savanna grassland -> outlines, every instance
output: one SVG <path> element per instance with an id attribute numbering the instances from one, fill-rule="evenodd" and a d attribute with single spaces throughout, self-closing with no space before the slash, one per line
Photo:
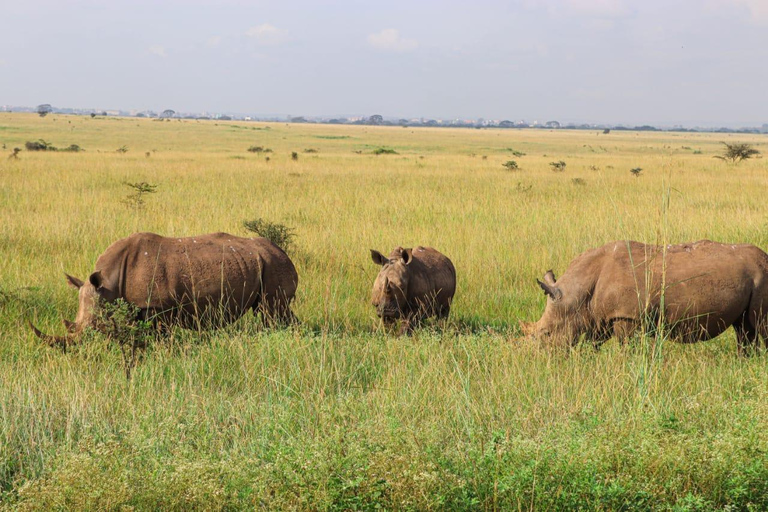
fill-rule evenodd
<path id="1" fill-rule="evenodd" d="M 0 506 L 23 509 L 416 509 L 763 510 L 768 508 L 768 355 L 738 358 L 731 330 L 716 340 L 687 346 L 642 336 L 629 348 L 610 341 L 599 352 L 582 345 L 571 351 L 543 347 L 520 336 L 517 321 L 538 319 L 546 300 L 534 280 L 551 267 L 560 276 L 574 255 L 617 238 L 669 244 L 706 238 L 768 247 L 768 159 L 753 159 L 734 166 L 714 158 L 725 141 L 749 142 L 766 153 L 765 136 L 716 134 L 402 128 L 46 116 L 2 113 L 0 121 L 0 329 Z M 119 348 L 98 333 L 66 353 L 41 345 L 25 325 L 32 319 L 46 332 L 63 333 L 62 318 L 73 319 L 77 294 L 66 285 L 62 272 L 87 277 L 100 253 L 113 241 L 139 230 L 181 237 L 219 230 L 246 236 L 242 222 L 259 217 L 295 228 L 295 244 L 290 253 L 301 277 L 294 309 L 303 325 L 289 330 L 266 331 L 250 317 L 213 333 L 179 331 L 150 345 L 127 381 Z M 370 247 L 387 252 L 396 246 L 430 245 L 449 255 L 457 268 L 458 290 L 450 319 L 444 324 L 429 323 L 412 336 L 398 337 L 381 329 L 370 303 L 370 288 L 378 270 L 369 258 Z M 125 204 L 129 181 L 158 185 L 141 210 Z M 78 153 L 10 151 L 38 138 L 62 148 L 75 143 L 86 150 Z M 549 163 L 563 160 L 566 170 L 554 173 Z M 393 149 L 397 154 L 373 154 L 377 148 Z M 505 169 L 508 160 L 516 160 L 520 170 Z M 273 151 L 250 153 L 251 145 Z"/>

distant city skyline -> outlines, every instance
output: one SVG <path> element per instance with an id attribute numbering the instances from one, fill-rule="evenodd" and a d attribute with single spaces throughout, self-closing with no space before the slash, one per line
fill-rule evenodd
<path id="1" fill-rule="evenodd" d="M 4 4 L 5 27 L 0 33 L 0 104 L 30 106 L 48 102 L 56 107 L 193 112 L 242 113 L 263 116 L 348 117 L 378 114 L 392 118 L 529 120 L 614 125 L 759 127 L 768 122 L 764 88 L 768 81 L 768 0 L 646 0 L 528 0 L 461 2 L 428 0 L 373 3 L 338 0 L 287 2 L 232 0 L 157 1 L 31 0 Z"/>

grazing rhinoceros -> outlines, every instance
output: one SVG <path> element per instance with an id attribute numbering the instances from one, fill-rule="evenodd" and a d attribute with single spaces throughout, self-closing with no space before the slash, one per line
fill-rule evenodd
<path id="1" fill-rule="evenodd" d="M 111 302 L 121 298 L 141 309 L 141 319 L 150 319 L 194 329 L 217 327 L 236 320 L 249 310 L 262 313 L 266 322 L 285 324 L 296 320 L 289 306 L 297 290 L 298 278 L 294 265 L 284 251 L 266 238 L 243 238 L 223 233 L 217 233 L 185 238 L 169 238 L 150 233 L 137 233 L 111 244 L 97 260 L 94 271 L 85 282 L 66 274 L 67 283 L 79 290 L 79 308 L 75 322 L 64 321 L 70 333 L 66 336 L 48 336 L 31 326 L 36 334 L 50 344 L 66 347 L 88 326 L 95 326 L 99 302 Z"/>
<path id="2" fill-rule="evenodd" d="M 449 313 L 456 286 L 456 273 L 452 262 L 445 256 L 433 248 L 424 247 L 408 248 L 396 247 L 387 258 L 377 251 L 371 250 L 372 261 L 382 267 L 375 281 L 372 292 L 372 303 L 376 308 L 377 314 L 385 323 L 390 324 L 401 318 L 405 321 L 403 327 L 403 331 L 409 331 L 424 319 L 433 316 L 444 319 Z"/>
<path id="3" fill-rule="evenodd" d="M 759 337 L 768 338 L 768 254 L 753 245 L 732 245 L 703 240 L 698 242 L 676 245 L 656 246 L 630 241 L 617 241 L 583 253 L 573 261 L 558 281 L 550 269 L 538 283 L 548 297 L 545 311 L 538 323 L 520 323 L 525 334 L 548 336 L 573 344 L 583 335 L 598 343 L 614 337 L 624 341 L 646 321 L 655 326 L 661 320 L 674 340 L 687 343 L 714 338 L 733 325 L 736 332 L 739 353 L 757 344 Z"/>

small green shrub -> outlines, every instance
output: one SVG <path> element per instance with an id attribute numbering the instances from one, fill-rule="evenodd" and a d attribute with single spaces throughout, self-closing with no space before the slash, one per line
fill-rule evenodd
<path id="1" fill-rule="evenodd" d="M 266 238 L 281 248 L 287 253 L 293 247 L 295 235 L 294 229 L 283 224 L 271 222 L 261 218 L 243 222 L 243 227 L 248 231 L 257 234 L 258 236 Z"/>
<path id="2" fill-rule="evenodd" d="M 38 141 L 28 141 L 24 144 L 27 151 L 56 151 L 57 148 L 48 142 L 43 139 L 39 139 Z"/>
<path id="3" fill-rule="evenodd" d="M 516 150 L 512 148 L 506 148 L 507 151 L 511 152 L 512 155 L 516 157 L 522 157 L 526 155 L 526 153 Z"/>
<path id="4" fill-rule="evenodd" d="M 384 147 L 380 147 L 373 150 L 373 154 L 375 155 L 392 154 L 399 154 L 398 152 L 393 149 Z"/>
<path id="5" fill-rule="evenodd" d="M 124 182 L 123 184 L 131 189 L 132 191 L 129 195 L 124 198 L 123 203 L 135 210 L 139 210 L 143 209 L 146 203 L 145 196 L 156 192 L 157 186 L 146 182 Z"/>
<path id="6" fill-rule="evenodd" d="M 639 177 L 643 170 L 641 167 L 638 167 L 630 169 L 631 174 L 636 177 Z"/>
<path id="7" fill-rule="evenodd" d="M 565 170 L 567 163 L 561 160 L 560 161 L 552 162 L 549 164 L 551 168 L 554 172 L 561 172 Z"/>
<path id="8" fill-rule="evenodd" d="M 510 160 L 501 165 L 506 168 L 506 169 L 511 171 L 518 170 L 519 170 L 519 167 L 516 161 L 512 160 Z"/>
<path id="9" fill-rule="evenodd" d="M 131 372 L 137 361 L 137 350 L 146 348 L 149 342 L 155 335 L 152 322 L 144 320 L 139 320 L 140 309 L 134 305 L 121 298 L 112 303 L 106 302 L 97 310 L 97 321 L 103 327 L 103 331 L 109 340 L 117 344 L 122 351 L 125 372 L 127 380 L 131 378 Z"/>

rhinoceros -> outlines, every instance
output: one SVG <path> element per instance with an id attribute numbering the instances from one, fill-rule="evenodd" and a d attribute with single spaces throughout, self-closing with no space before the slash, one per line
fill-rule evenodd
<path id="1" fill-rule="evenodd" d="M 407 332 L 419 324 L 422 320 L 432 316 L 443 318 L 448 317 L 456 286 L 456 273 L 452 262 L 445 256 L 433 248 L 419 246 L 414 249 L 398 247 L 393 250 L 388 257 L 375 250 L 371 250 L 371 256 L 374 263 L 382 267 L 374 283 L 372 293 L 372 302 L 376 309 L 377 314 L 385 324 L 390 324 L 401 318 L 404 320 L 403 330 Z"/>
<path id="2" fill-rule="evenodd" d="M 298 286 L 298 277 L 294 265 L 284 251 L 266 238 L 243 238 L 224 233 L 216 233 L 184 238 L 170 238 L 151 233 L 136 233 L 110 245 L 97 260 L 94 272 L 84 281 L 65 273 L 68 284 L 79 290 L 79 307 L 75 322 L 64 321 L 69 332 L 67 336 L 52 336 L 44 334 L 30 324 L 35 334 L 51 345 L 68 346 L 88 326 L 96 327 L 99 303 L 114 301 L 121 298 L 139 308 L 140 318 L 195 329 L 216 327 L 237 320 L 249 309 L 261 313 L 267 322 L 283 324 L 295 321 L 290 305 Z"/>
<path id="3" fill-rule="evenodd" d="M 661 321 L 672 339 L 686 344 L 716 337 L 732 325 L 736 333 L 738 352 L 743 354 L 747 348 L 756 346 L 760 338 L 768 339 L 768 254 L 759 248 L 748 244 L 733 245 L 703 240 L 697 242 L 664 246 L 648 245 L 632 241 L 616 241 L 586 252 L 575 258 L 558 281 L 550 269 L 538 283 L 548 298 L 543 316 L 535 323 L 520 323 L 525 334 L 553 337 L 574 345 L 582 335 L 597 343 L 615 337 L 624 342 L 646 321 L 655 326 Z"/>

